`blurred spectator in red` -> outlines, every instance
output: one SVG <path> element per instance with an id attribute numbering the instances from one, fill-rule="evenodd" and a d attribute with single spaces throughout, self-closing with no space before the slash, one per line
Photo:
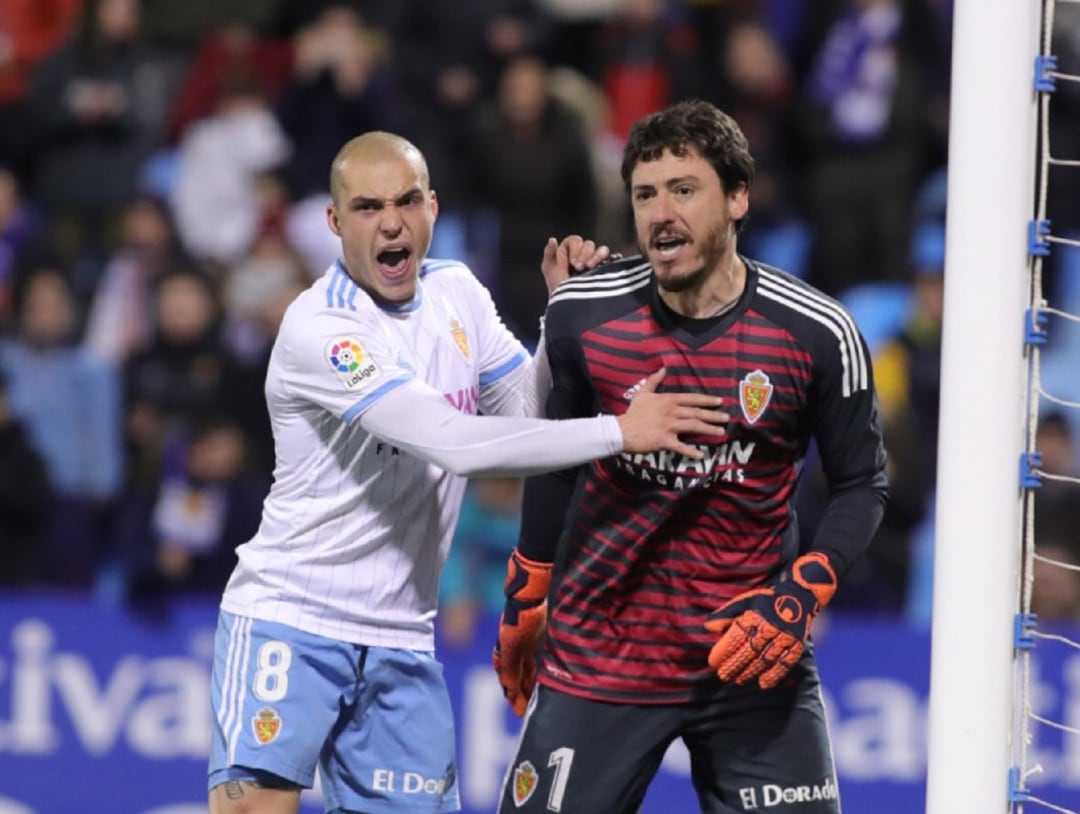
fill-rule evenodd
<path id="1" fill-rule="evenodd" d="M 34 443 L 44 459 L 54 494 L 42 547 L 43 579 L 54 585 L 87 589 L 92 585 L 103 558 L 110 513 L 122 483 L 123 467 L 120 421 L 121 410 L 119 381 L 115 370 L 85 350 L 81 343 L 81 316 L 66 274 L 52 263 L 36 263 L 19 285 L 15 336 L 0 348 L 0 364 L 9 376 L 12 409 L 27 426 Z"/>
<path id="2" fill-rule="evenodd" d="M 498 248 L 494 264 L 493 293 L 503 319 L 521 340 L 535 343 L 547 297 L 542 277 L 536 273 L 538 259 L 548 238 L 573 233 L 596 234 L 598 197 L 589 144 L 580 117 L 549 92 L 546 65 L 537 57 L 521 56 L 509 62 L 499 81 L 497 101 L 480 109 L 477 116 L 470 166 L 476 205 L 491 208 L 498 225 Z"/>
<path id="3" fill-rule="evenodd" d="M 42 535 L 51 511 L 51 493 L 46 466 L 23 423 L 13 414 L 8 391 L 7 376 L 0 367 L 0 585 L 5 588 L 38 586 L 42 580 Z"/>
<path id="4" fill-rule="evenodd" d="M 254 79 L 265 98 L 274 101 L 287 83 L 292 67 L 292 45 L 288 38 L 263 35 L 239 19 L 227 23 L 213 30 L 201 40 L 183 84 L 176 96 L 169 115 L 167 139 L 170 143 L 177 143 L 190 125 L 216 112 L 222 84 L 235 75 L 248 75 Z"/>
<path id="5" fill-rule="evenodd" d="M 680 99 L 702 97 L 709 86 L 701 69 L 700 39 L 685 9 L 671 0 L 617 0 L 606 17 L 582 24 L 584 30 L 572 31 L 574 37 L 589 37 L 577 58 L 571 64 L 603 93 L 602 119 L 595 135 L 591 136 L 593 158 L 602 197 L 601 213 L 606 221 L 600 225 L 598 235 L 609 235 L 612 245 L 625 252 L 636 252 L 630 208 L 620 174 L 623 143 L 633 122 Z M 565 55 L 565 47 L 555 52 Z"/>
<path id="6" fill-rule="evenodd" d="M 88 253 L 99 255 L 105 251 L 117 212 L 134 194 L 143 163 L 162 138 L 168 108 L 182 67 L 179 59 L 151 49 L 141 38 L 140 0 L 86 0 L 78 26 L 68 41 L 36 66 L 30 93 L 39 161 L 34 197 L 53 219 L 55 245 L 69 258 Z"/>
<path id="7" fill-rule="evenodd" d="M 603 88 L 610 104 L 606 131 L 616 140 L 619 151 L 632 124 L 643 116 L 666 107 L 672 102 L 701 95 L 704 88 L 700 70 L 700 40 L 694 28 L 675 13 L 676 7 L 667 0 L 623 0 L 620 12 L 599 28 L 593 51 L 595 62 L 589 72 Z"/>
<path id="8" fill-rule="evenodd" d="M 33 70 L 39 61 L 54 50 L 68 35 L 70 27 L 83 0 L 5 0 L 0 5 L 0 163 L 10 168 L 22 184 L 32 181 L 35 146 L 32 128 L 27 127 L 28 115 L 27 95 Z"/>

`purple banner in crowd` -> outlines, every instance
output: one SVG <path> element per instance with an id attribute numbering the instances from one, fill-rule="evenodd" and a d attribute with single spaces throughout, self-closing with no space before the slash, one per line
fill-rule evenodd
<path id="1" fill-rule="evenodd" d="M 75 599 L 28 594 L 0 596 L 0 814 L 47 814 L 76 810 L 88 814 L 206 814 L 205 769 L 210 739 L 209 670 L 216 609 L 212 603 L 185 602 L 175 605 L 166 616 L 149 618 Z M 834 617 L 825 618 L 818 644 L 845 811 L 906 814 L 924 810 L 929 635 L 897 622 Z M 461 793 L 466 814 L 491 814 L 506 766 L 515 744 L 517 720 L 508 711 L 488 663 L 496 620 L 489 619 L 469 649 L 440 651 L 458 718 Z M 1057 642 L 1039 640 L 1032 698 L 1035 713 L 1068 727 L 1080 728 L 1080 651 Z M 1064 807 L 1080 798 L 1080 736 L 1037 725 L 1029 754 L 1042 770 L 1028 780 L 1033 793 Z M 671 750 L 651 788 L 642 814 L 696 811 L 685 751 L 678 745 Z M 304 814 L 322 810 L 317 790 L 305 797 Z M 978 692 L 979 676 L 972 674 L 972 692 Z M 1080 630 L 1062 631 L 1078 640 Z"/>

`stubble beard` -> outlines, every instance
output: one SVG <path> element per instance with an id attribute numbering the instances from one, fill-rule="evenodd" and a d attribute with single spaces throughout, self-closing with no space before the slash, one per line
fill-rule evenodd
<path id="1" fill-rule="evenodd" d="M 686 273 L 678 275 L 663 275 L 657 272 L 657 281 L 660 289 L 666 292 L 675 293 L 701 289 L 714 272 L 718 270 L 728 248 L 730 231 L 727 227 L 714 227 L 705 236 L 701 243 L 701 265 Z M 648 257 L 648 252 L 641 248 L 642 254 Z M 654 272 L 658 266 L 654 263 Z"/>

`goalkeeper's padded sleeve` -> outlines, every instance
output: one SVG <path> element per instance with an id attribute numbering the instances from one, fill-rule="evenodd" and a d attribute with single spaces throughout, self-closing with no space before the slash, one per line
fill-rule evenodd
<path id="1" fill-rule="evenodd" d="M 523 715 L 536 684 L 537 674 L 536 653 L 546 625 L 547 609 L 547 595 L 551 580 L 552 564 L 534 561 L 523 557 L 516 549 L 509 558 L 507 576 L 504 586 L 506 602 L 499 624 L 498 639 L 493 652 L 493 665 L 504 694 L 517 716 Z"/>
<path id="2" fill-rule="evenodd" d="M 706 629 L 721 636 L 710 652 L 708 663 L 723 681 L 744 684 L 756 678 L 761 689 L 774 688 L 801 658 L 814 616 L 832 599 L 837 587 L 836 572 L 823 552 L 811 552 L 796 559 L 776 584 L 769 588 L 753 589 L 731 599 L 711 614 L 705 624 Z"/>

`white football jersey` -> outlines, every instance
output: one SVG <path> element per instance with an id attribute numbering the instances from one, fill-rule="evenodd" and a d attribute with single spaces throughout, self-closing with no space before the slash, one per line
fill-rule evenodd
<path id="1" fill-rule="evenodd" d="M 466 480 L 398 449 L 364 431 L 355 419 L 376 401 L 414 377 L 432 386 L 461 412 L 476 413 L 486 390 L 530 359 L 527 352 L 501 322 L 488 292 L 464 265 L 453 261 L 424 260 L 414 301 L 398 308 L 377 304 L 336 264 L 288 307 L 272 351 L 266 381 L 266 394 L 277 448 L 274 480 L 256 537 L 237 548 L 239 562 L 224 593 L 221 606 L 232 613 L 287 624 L 312 633 L 359 644 L 431 650 L 439 580 L 458 515 Z"/>

